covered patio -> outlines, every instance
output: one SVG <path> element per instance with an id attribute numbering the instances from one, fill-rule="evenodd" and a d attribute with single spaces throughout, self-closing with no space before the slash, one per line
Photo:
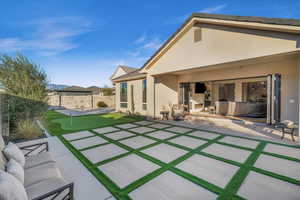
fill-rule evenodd
<path id="1" fill-rule="evenodd" d="M 226 119 L 267 124 L 273 124 L 285 120 L 289 120 L 297 123 L 299 118 L 299 62 L 297 58 L 299 51 L 293 51 L 268 56 L 264 56 L 225 63 L 200 67 L 185 67 L 181 70 L 166 72 L 160 74 L 157 70 L 153 76 L 156 80 L 155 87 L 155 116 L 159 117 L 158 112 L 167 108 L 171 104 L 184 104 L 187 112 L 192 116 L 208 117 L 220 119 Z"/>

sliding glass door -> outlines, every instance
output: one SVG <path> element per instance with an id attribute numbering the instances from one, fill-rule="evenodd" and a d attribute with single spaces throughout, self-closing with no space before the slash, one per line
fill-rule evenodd
<path id="1" fill-rule="evenodd" d="M 271 74 L 273 75 L 268 75 L 267 81 L 268 91 L 267 112 L 267 123 L 270 124 L 274 124 L 278 122 L 280 122 L 281 118 L 281 75 L 279 74 Z"/>

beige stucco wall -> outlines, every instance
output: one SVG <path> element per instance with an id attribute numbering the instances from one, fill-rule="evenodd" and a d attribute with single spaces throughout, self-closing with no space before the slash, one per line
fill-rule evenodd
<path id="1" fill-rule="evenodd" d="M 108 106 L 109 107 L 114 107 L 114 96 L 91 95 L 65 95 L 52 94 L 48 95 L 48 104 L 52 106 L 60 106 L 64 107 L 68 109 L 88 109 L 97 108 L 97 104 L 100 100 L 101 101 L 105 102 Z"/>
<path id="2" fill-rule="evenodd" d="M 263 56 L 295 50 L 300 36 L 291 34 L 268 31 L 263 31 L 229 27 L 224 27 L 213 25 L 206 25 L 202 24 L 192 28 L 186 33 L 148 70 L 148 73 L 153 74 L 157 74 L 180 70 L 222 63 Z M 194 42 L 194 29 L 200 27 L 201 27 L 201 41 Z"/>
<path id="3" fill-rule="evenodd" d="M 127 73 L 120 67 L 118 67 L 115 72 L 111 78 L 112 79 L 119 77 Z"/>
<path id="4" fill-rule="evenodd" d="M 143 115 L 146 115 L 148 111 L 144 110 L 143 109 L 142 104 L 143 106 L 142 97 L 142 80 L 144 79 L 139 79 L 141 80 L 137 80 L 129 81 L 127 83 L 127 93 L 128 91 L 127 97 L 128 99 L 127 104 L 127 108 L 121 108 L 120 105 L 120 83 L 116 83 L 116 110 L 119 111 L 124 112 L 128 112 L 128 111 Z M 134 103 L 134 110 L 133 112 L 132 106 Z M 133 91 L 133 96 L 132 94 Z"/>

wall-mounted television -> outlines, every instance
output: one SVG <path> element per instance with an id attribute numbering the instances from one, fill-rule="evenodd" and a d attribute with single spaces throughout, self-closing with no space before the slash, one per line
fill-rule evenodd
<path id="1" fill-rule="evenodd" d="M 195 84 L 195 93 L 204 93 L 207 89 L 205 83 L 197 82 Z"/>

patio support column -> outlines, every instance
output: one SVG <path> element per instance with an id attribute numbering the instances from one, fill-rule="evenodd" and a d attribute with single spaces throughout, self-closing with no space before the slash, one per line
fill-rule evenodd
<path id="1" fill-rule="evenodd" d="M 300 144 L 300 56 L 298 59 L 298 144 Z"/>
<path id="2" fill-rule="evenodd" d="M 154 116 L 155 114 L 155 78 L 153 76 L 149 75 L 147 75 L 147 106 L 147 116 L 150 117 L 156 117 Z"/>

